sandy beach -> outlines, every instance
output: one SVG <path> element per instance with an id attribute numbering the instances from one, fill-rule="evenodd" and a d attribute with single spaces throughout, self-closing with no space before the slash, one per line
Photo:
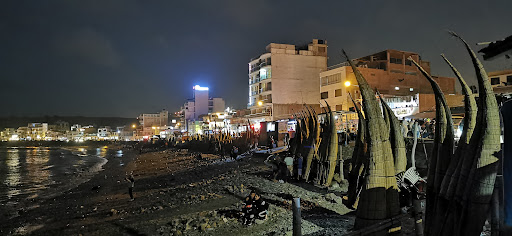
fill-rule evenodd
<path id="1" fill-rule="evenodd" d="M 264 157 L 251 156 L 235 161 L 227 162 L 215 155 L 203 153 L 200 159 L 186 150 L 169 149 L 141 154 L 125 151 L 122 158 L 109 158 L 102 171 L 88 181 L 58 196 L 39 202 L 38 207 L 22 212 L 19 217 L 0 221 L 0 235 L 19 234 L 42 235 L 292 235 L 291 202 L 294 197 L 300 197 L 302 206 L 302 231 L 304 235 L 343 235 L 353 227 L 354 216 L 341 202 L 341 193 L 347 189 L 342 183 L 340 187 L 327 189 L 302 182 L 281 183 L 270 180 L 271 169 L 263 164 Z M 240 209 L 243 198 L 249 194 L 250 190 L 257 190 L 270 205 L 268 220 L 248 227 L 243 225 L 232 215 Z M 135 178 L 135 201 L 129 201 L 128 184 L 124 179 L 132 171 Z"/>

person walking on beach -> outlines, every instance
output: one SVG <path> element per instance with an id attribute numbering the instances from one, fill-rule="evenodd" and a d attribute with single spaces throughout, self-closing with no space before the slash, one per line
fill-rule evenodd
<path id="1" fill-rule="evenodd" d="M 133 201 L 134 199 L 133 192 L 134 184 L 135 180 L 133 174 L 130 174 L 130 176 L 125 178 L 125 179 L 129 184 L 129 189 L 130 201 Z"/>

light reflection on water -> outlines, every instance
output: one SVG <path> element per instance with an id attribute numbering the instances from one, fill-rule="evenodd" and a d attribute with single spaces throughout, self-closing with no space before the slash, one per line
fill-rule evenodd
<path id="1" fill-rule="evenodd" d="M 16 205 L 20 202 L 43 196 L 54 191 L 58 191 L 59 187 L 69 183 L 70 178 L 78 177 L 81 172 L 88 171 L 89 167 L 101 162 L 105 157 L 110 156 L 119 157 L 117 150 L 109 150 L 107 146 L 99 148 L 79 147 L 72 147 L 63 149 L 46 147 L 0 147 L 0 210 L 2 205 L 7 206 L 12 206 Z"/>
<path id="2" fill-rule="evenodd" d="M 19 194 L 20 190 L 16 188 L 20 183 L 21 181 L 20 170 L 20 165 L 18 153 L 18 149 L 11 149 L 9 150 L 8 150 L 6 159 L 7 171 L 5 179 L 3 182 L 7 187 L 7 197 L 10 198 L 15 195 Z"/>

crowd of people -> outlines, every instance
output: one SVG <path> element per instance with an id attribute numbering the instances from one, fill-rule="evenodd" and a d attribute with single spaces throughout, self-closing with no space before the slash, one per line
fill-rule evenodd
<path id="1" fill-rule="evenodd" d="M 272 167 L 272 172 L 271 179 L 281 182 L 288 182 L 293 179 L 300 179 L 302 175 L 303 167 L 303 158 L 301 152 L 294 155 L 288 152 L 285 152 L 280 155 L 274 154 L 269 156 L 264 162 L 267 166 Z"/>
<path id="2" fill-rule="evenodd" d="M 419 119 L 413 120 L 415 119 L 407 120 L 405 119 L 401 121 L 401 127 L 404 137 L 414 137 L 413 133 L 414 131 L 414 124 L 417 123 L 419 127 L 419 133 L 418 137 L 423 138 L 432 138 L 434 137 L 435 129 L 435 119 Z"/>

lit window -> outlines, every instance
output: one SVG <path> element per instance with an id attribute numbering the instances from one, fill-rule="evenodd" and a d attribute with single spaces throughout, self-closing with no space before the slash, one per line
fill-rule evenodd
<path id="1" fill-rule="evenodd" d="M 415 90 L 412 88 L 410 88 L 411 93 L 413 91 Z"/>
<path id="2" fill-rule="evenodd" d="M 260 77 L 262 80 L 267 78 L 267 73 L 266 69 L 260 69 Z"/>
<path id="3" fill-rule="evenodd" d="M 400 88 L 399 87 L 395 87 L 395 90 L 399 90 Z"/>

